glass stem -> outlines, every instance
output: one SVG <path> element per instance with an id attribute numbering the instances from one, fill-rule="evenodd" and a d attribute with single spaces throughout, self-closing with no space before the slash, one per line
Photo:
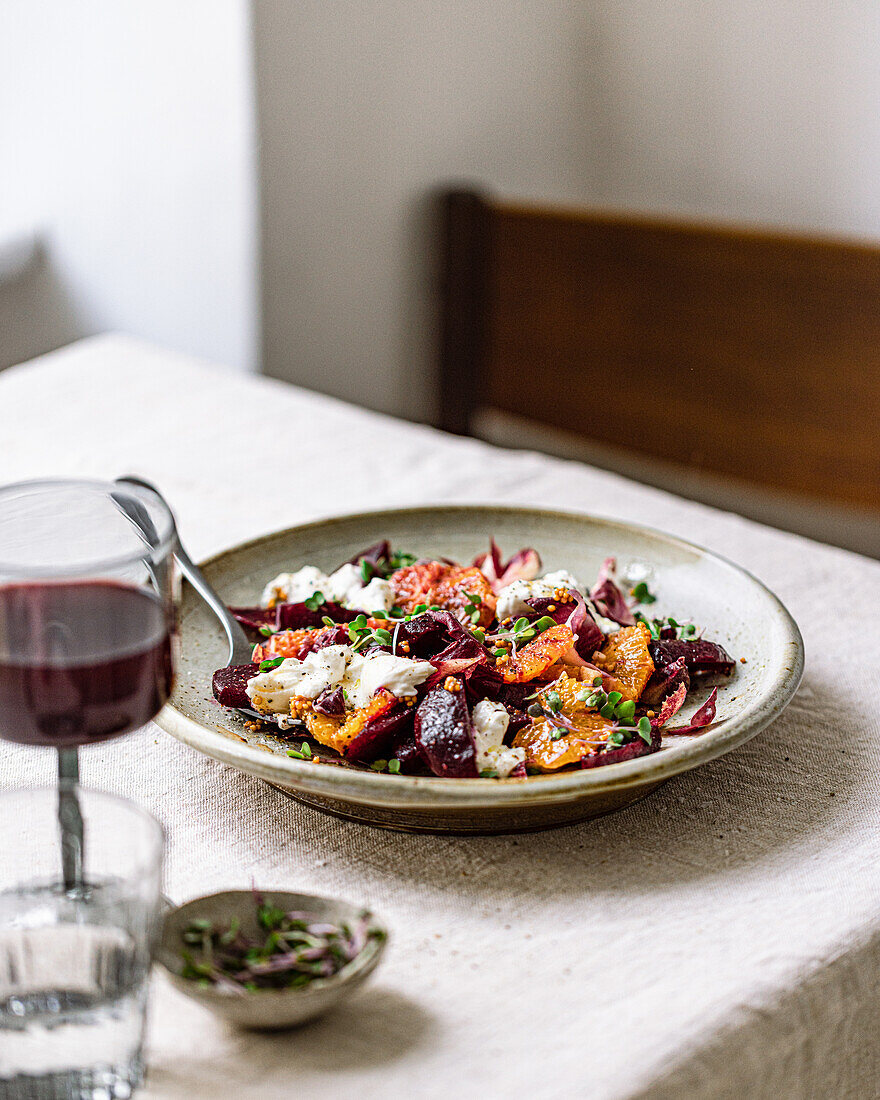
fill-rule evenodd
<path id="1" fill-rule="evenodd" d="M 62 870 L 65 892 L 79 891 L 82 886 L 84 830 L 78 795 L 79 770 L 78 749 L 74 747 L 58 749 L 58 778 L 59 782 L 58 815 L 61 837 Z"/>

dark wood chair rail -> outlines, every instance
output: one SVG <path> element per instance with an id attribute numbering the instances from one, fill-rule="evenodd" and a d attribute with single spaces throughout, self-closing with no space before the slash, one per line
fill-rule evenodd
<path id="1" fill-rule="evenodd" d="M 456 190 L 442 195 L 441 427 L 467 434 L 477 408 L 489 407 L 579 435 L 592 441 L 820 500 L 880 510 L 880 247 L 803 235 L 578 210 L 550 209 L 502 202 L 474 191 Z"/>

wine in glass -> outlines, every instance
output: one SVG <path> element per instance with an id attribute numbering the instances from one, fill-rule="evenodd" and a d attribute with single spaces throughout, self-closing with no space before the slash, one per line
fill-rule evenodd
<path id="1" fill-rule="evenodd" d="M 78 790 L 78 749 L 135 731 L 153 718 L 168 698 L 172 687 L 174 615 L 172 553 L 176 535 L 173 518 L 163 499 L 145 487 L 122 482 L 44 480 L 0 487 L 0 738 L 25 745 L 43 746 L 57 750 L 59 779 L 57 814 L 61 876 L 39 882 L 15 880 L 22 872 L 10 853 L 0 855 L 0 930 L 25 925 L 33 938 L 35 912 L 47 920 L 47 942 L 57 942 L 58 928 L 101 929 L 101 943 L 110 929 L 131 944 L 129 964 L 85 967 L 92 975 L 125 975 L 124 990 L 95 988 L 82 1002 L 81 991 L 22 989 L 20 967 L 4 965 L 4 952 L 0 949 L 0 1086 L 7 1078 L 7 1049 L 13 1024 L 26 1039 L 29 1022 L 38 1028 L 87 1027 L 87 1021 L 101 1020 L 101 999 L 134 1004 L 142 1026 L 143 998 L 128 987 L 134 982 L 145 989 L 151 931 L 158 901 L 161 844 L 149 843 L 154 873 L 140 879 L 129 863 L 140 858 L 127 849 L 112 850 L 111 837 L 97 834 L 90 843 L 83 827 L 102 830 L 116 811 L 89 795 L 83 808 Z M 131 1069 L 77 1070 L 75 1095 L 89 1096 L 89 1081 L 117 1075 L 122 1093 L 138 1082 L 139 1039 Z M 33 792 L 34 820 L 41 820 L 46 793 Z M 21 952 L 19 942 L 0 939 L 0 948 Z M 55 1095 L 57 1073 L 46 1085 L 46 1095 Z M 33 973 L 29 980 L 38 984 L 52 978 Z M 96 1048 L 76 1040 L 70 1049 Z M 32 942 L 27 957 L 40 958 Z M 132 846 L 139 826 L 132 826 Z M 33 1096 L 44 1095 L 35 1084 Z M 83 947 L 86 963 L 91 947 Z"/>

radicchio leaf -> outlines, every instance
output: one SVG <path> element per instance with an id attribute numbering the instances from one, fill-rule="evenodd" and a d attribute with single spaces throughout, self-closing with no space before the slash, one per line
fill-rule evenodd
<path id="1" fill-rule="evenodd" d="M 679 711 L 685 700 L 688 688 L 684 683 L 680 683 L 671 694 L 664 699 L 659 711 L 651 723 L 653 729 L 660 729 Z"/>
<path id="2" fill-rule="evenodd" d="M 388 561 L 392 553 L 390 543 L 386 540 L 382 540 L 355 555 L 343 564 L 359 565 L 362 560 L 366 560 L 373 565 L 377 565 L 382 560 Z"/>
<path id="3" fill-rule="evenodd" d="M 538 574 L 541 567 L 541 558 L 533 548 L 523 548 L 506 563 L 502 562 L 501 552 L 493 538 L 490 538 L 490 551 L 474 559 L 473 566 L 479 569 L 487 579 L 496 594 L 503 588 L 517 580 L 533 580 Z"/>
<path id="4" fill-rule="evenodd" d="M 690 723 L 685 726 L 668 728 L 663 732 L 667 735 L 685 735 L 702 731 L 715 720 L 716 710 L 717 688 L 713 688 L 712 692 L 701 708 L 693 715 Z"/>
<path id="5" fill-rule="evenodd" d="M 472 724 L 464 689 L 449 691 L 443 686 L 437 686 L 427 693 L 417 708 L 415 718 L 415 739 L 433 774 L 438 776 L 460 778 L 477 776 L 476 752 Z"/>
<path id="6" fill-rule="evenodd" d="M 591 614 L 581 593 L 575 589 L 567 589 L 571 602 L 560 604 L 552 597 L 538 597 L 525 601 L 542 615 L 548 615 L 561 625 L 568 625 L 575 636 L 574 653 L 569 653 L 563 658 L 567 663 L 578 664 L 586 664 L 594 653 L 604 642 L 604 635 Z M 548 609 L 552 604 L 557 609 L 552 613 Z"/>
<path id="7" fill-rule="evenodd" d="M 214 696 L 221 705 L 234 708 L 251 708 L 253 704 L 246 692 L 246 686 L 249 680 L 259 674 L 259 664 L 248 664 L 244 665 L 223 667 L 213 673 L 212 688 Z"/>
<path id="8" fill-rule="evenodd" d="M 600 614 L 623 626 L 630 626 L 635 624 L 635 619 L 632 612 L 626 602 L 623 593 L 613 579 L 616 568 L 616 561 L 613 557 L 609 557 L 603 562 L 598 575 L 596 584 L 590 592 L 590 597 Z"/>

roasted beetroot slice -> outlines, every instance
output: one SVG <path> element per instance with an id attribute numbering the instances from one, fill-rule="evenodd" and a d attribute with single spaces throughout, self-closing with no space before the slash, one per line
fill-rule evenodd
<path id="1" fill-rule="evenodd" d="M 276 627 L 276 610 L 262 607 L 238 607 L 229 609 L 230 612 L 239 623 L 247 629 L 258 630 L 264 626 Z"/>
<path id="2" fill-rule="evenodd" d="M 235 708 L 251 708 L 253 704 L 246 692 L 247 682 L 259 673 L 259 664 L 248 664 L 239 666 L 228 666 L 215 671 L 212 682 L 213 693 L 218 702 L 225 706 Z"/>
<path id="3" fill-rule="evenodd" d="M 407 730 L 412 730 L 414 708 L 398 702 L 369 722 L 357 736 L 353 738 L 344 751 L 346 758 L 362 762 L 375 760 L 386 753 L 395 740 L 404 736 Z"/>
<path id="4" fill-rule="evenodd" d="M 313 610 L 309 609 L 305 603 L 291 603 L 279 604 L 276 609 L 276 630 L 289 629 L 314 628 L 322 626 L 324 617 L 328 617 L 337 623 L 353 621 L 360 612 L 345 608 L 338 604 L 328 601 Z"/>
<path id="5" fill-rule="evenodd" d="M 449 691 L 443 686 L 438 686 L 429 691 L 418 706 L 415 717 L 415 739 L 433 774 L 442 777 L 477 777 L 476 753 L 472 725 L 464 689 Z"/>
<path id="6" fill-rule="evenodd" d="M 310 653 L 332 645 L 349 645 L 351 641 L 347 626 L 337 626 L 332 628 L 324 628 L 307 637 L 300 648 L 299 659 L 303 659 Z"/>
<path id="7" fill-rule="evenodd" d="M 536 686 L 533 682 L 513 683 L 506 683 L 493 664 L 475 663 L 464 675 L 469 697 L 474 704 L 482 699 L 488 699 L 519 710 L 525 710 L 528 705 L 527 698 L 535 692 Z"/>
<path id="8" fill-rule="evenodd" d="M 404 622 L 396 628 L 398 645 L 402 642 L 407 642 L 410 648 L 408 655 L 426 658 L 441 654 L 455 657 L 474 656 L 484 650 L 457 618 L 448 610 L 423 612 L 408 622 Z M 460 644 L 453 653 L 453 643 Z"/>
<path id="9" fill-rule="evenodd" d="M 592 768 L 625 761 L 653 753 L 659 750 L 661 745 L 661 735 L 659 730 L 652 728 L 651 735 L 651 745 L 647 744 L 641 737 L 637 737 L 629 743 L 618 748 L 590 755 L 582 759 L 581 768 Z"/>
<path id="10" fill-rule="evenodd" d="M 656 668 L 663 669 L 682 657 L 690 674 L 696 676 L 716 675 L 723 676 L 730 676 L 734 670 L 735 662 L 721 645 L 703 639 L 690 641 L 676 639 L 651 641 L 649 648 Z"/>
<path id="11" fill-rule="evenodd" d="M 681 657 L 671 663 L 658 666 L 655 662 L 655 671 L 650 678 L 642 694 L 640 701 L 645 706 L 654 707 L 662 703 L 664 699 L 676 692 L 680 686 L 684 686 L 686 693 L 690 686 L 690 678 L 685 659 Z"/>
<path id="12" fill-rule="evenodd" d="M 410 733 L 398 744 L 393 753 L 393 758 L 399 761 L 401 772 L 407 774 L 430 774 L 425 758 L 415 740 L 414 734 Z"/>
<path id="13" fill-rule="evenodd" d="M 340 686 L 335 688 L 327 688 L 318 695 L 313 704 L 314 710 L 327 716 L 336 717 L 345 715 L 345 703 L 343 690 Z"/>
<path id="14" fill-rule="evenodd" d="M 656 747 L 647 745 L 640 737 L 634 741 L 619 748 L 586 756 L 581 761 L 581 768 L 593 768 L 622 762 L 655 752 Z"/>

